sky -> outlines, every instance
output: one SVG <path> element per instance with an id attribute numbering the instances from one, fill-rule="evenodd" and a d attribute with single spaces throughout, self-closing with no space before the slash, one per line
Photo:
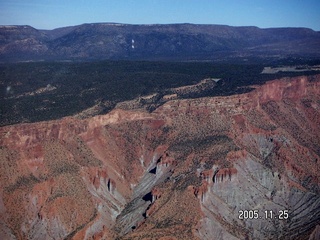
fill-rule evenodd
<path id="1" fill-rule="evenodd" d="M 60 27 L 77 25 L 85 23 L 107 22 L 111 22 L 133 24 L 158 24 L 181 23 L 210 24 L 220 24 L 234 26 L 257 26 L 261 28 L 276 27 L 307 27 L 320 32 L 320 0 L 0 0 L 0 25 L 29 25 L 38 29 L 52 29 Z"/>

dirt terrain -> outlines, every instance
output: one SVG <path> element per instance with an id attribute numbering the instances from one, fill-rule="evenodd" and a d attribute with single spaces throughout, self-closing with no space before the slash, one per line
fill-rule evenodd
<path id="1" fill-rule="evenodd" d="M 173 97 L 150 113 L 141 109 L 116 109 L 107 114 L 83 119 L 68 117 L 57 120 L 0 127 L 0 239 L 174 239 L 318 239 L 320 232 L 320 134 L 320 75 L 278 79 L 265 84 L 248 93 L 229 96 L 191 99 L 177 99 Z M 241 211 L 258 210 L 258 218 L 248 216 L 241 220 Z"/>

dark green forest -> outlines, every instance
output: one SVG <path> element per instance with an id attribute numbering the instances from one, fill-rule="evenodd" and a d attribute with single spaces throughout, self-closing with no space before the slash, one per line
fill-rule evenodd
<path id="1" fill-rule="evenodd" d="M 264 67 L 262 64 L 220 64 L 208 62 L 156 62 L 134 61 L 102 61 L 100 62 L 37 62 L 0 64 L 0 126 L 26 122 L 32 122 L 56 119 L 78 113 L 100 102 L 108 102 L 101 114 L 111 111 L 116 103 L 153 93 L 166 94 L 168 89 L 186 85 L 195 84 L 206 78 L 217 78 L 221 79 L 213 89 L 188 96 L 181 96 L 185 98 L 195 98 L 200 97 L 230 95 L 251 91 L 250 84 L 262 84 L 269 80 L 287 76 L 314 74 L 318 72 L 288 73 L 281 72 L 274 74 L 260 74 Z M 42 88 L 51 90 L 30 94 Z"/>

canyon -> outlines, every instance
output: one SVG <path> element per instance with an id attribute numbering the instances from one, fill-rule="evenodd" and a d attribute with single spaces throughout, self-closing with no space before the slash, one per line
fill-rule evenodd
<path id="1" fill-rule="evenodd" d="M 163 240 L 186 239 L 214 239 L 221 240 L 244 239 L 303 239 L 316 240 L 320 236 L 320 75 L 276 79 L 261 85 L 252 86 L 253 91 L 228 96 L 204 97 L 192 99 L 177 99 L 173 96 L 167 96 L 166 102 L 150 112 L 142 108 L 116 108 L 106 114 L 81 119 L 71 116 L 56 120 L 11 125 L 0 127 L 0 239 L 159 239 Z M 240 219 L 240 211 L 259 211 L 259 218 Z M 265 217 L 265 211 L 273 211 L 275 217 Z M 288 211 L 288 217 L 280 218 L 280 211 Z"/>

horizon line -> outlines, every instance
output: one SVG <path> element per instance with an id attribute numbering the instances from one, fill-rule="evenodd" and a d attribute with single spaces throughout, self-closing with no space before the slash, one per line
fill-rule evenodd
<path id="1" fill-rule="evenodd" d="M 145 23 L 141 24 L 131 23 L 109 22 L 84 22 L 84 23 L 73 25 L 69 25 L 58 27 L 57 27 L 50 29 L 37 28 L 31 25 L 25 24 L 0 24 L 0 27 L 22 27 L 24 26 L 33 28 L 37 30 L 44 30 L 51 31 L 57 29 L 71 27 L 75 27 L 85 25 L 102 24 L 119 26 L 123 25 L 134 26 L 154 26 L 177 25 L 192 25 L 213 26 L 219 26 L 232 27 L 239 28 L 243 27 L 263 29 L 273 29 L 290 28 L 294 28 L 299 29 L 297 28 L 306 29 L 310 29 L 316 32 L 320 32 L 320 30 L 316 30 L 312 28 L 308 27 L 299 27 L 293 26 L 287 27 L 289 26 L 283 27 L 260 27 L 253 25 L 240 25 L 242 26 L 224 24 L 206 23 L 196 23 L 186 22 L 166 23 Z"/>

